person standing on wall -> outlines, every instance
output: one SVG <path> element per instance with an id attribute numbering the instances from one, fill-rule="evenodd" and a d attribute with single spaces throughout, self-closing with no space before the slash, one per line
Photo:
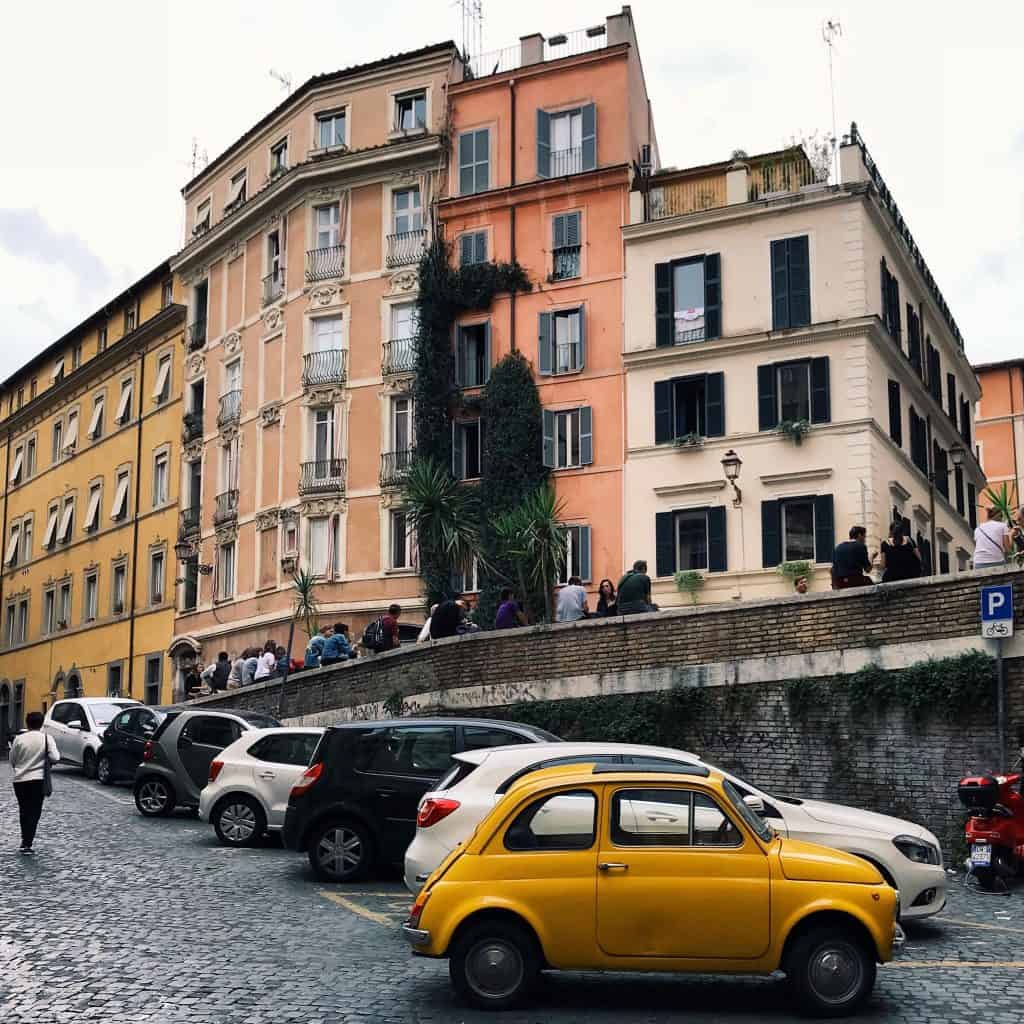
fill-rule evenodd
<path id="1" fill-rule="evenodd" d="M 833 590 L 839 590 L 872 585 L 872 581 L 868 575 L 872 566 L 866 544 L 866 529 L 862 526 L 853 526 L 849 532 L 849 540 L 838 544 L 834 550 L 831 574 Z"/>
<path id="2" fill-rule="evenodd" d="M 17 736 L 11 747 L 9 757 L 13 773 L 13 784 L 19 808 L 21 835 L 20 853 L 29 855 L 33 853 L 33 844 L 45 797 L 50 794 L 49 777 L 50 764 L 58 762 L 60 755 L 54 738 L 41 731 L 44 719 L 42 712 L 34 711 L 27 714 L 26 723 L 28 731 Z"/>

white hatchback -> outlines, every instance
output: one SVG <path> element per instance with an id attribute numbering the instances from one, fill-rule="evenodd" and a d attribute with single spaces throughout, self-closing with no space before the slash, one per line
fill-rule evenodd
<path id="1" fill-rule="evenodd" d="M 405 856 L 405 885 L 416 894 L 428 876 L 456 845 L 466 841 L 486 814 L 516 779 L 540 767 L 571 762 L 608 761 L 630 763 L 705 763 L 698 755 L 679 750 L 632 744 L 565 742 L 464 752 L 454 755 L 454 766 L 433 791 L 426 793 L 419 804 L 416 835 Z M 923 918 L 939 912 L 945 904 L 946 881 L 938 839 L 925 828 L 904 820 L 823 801 L 773 796 L 716 767 L 738 787 L 748 804 L 782 834 L 855 854 L 875 864 L 887 881 L 900 891 L 903 919 Z"/>
<path id="2" fill-rule="evenodd" d="M 324 732 L 324 728 L 306 727 L 279 727 L 246 731 L 241 737 L 218 754 L 211 764 L 208 783 L 200 794 L 199 817 L 213 825 L 218 839 L 223 845 L 237 847 L 253 845 L 266 832 L 280 830 L 283 826 L 291 788 L 306 769 Z"/>
<path id="3" fill-rule="evenodd" d="M 44 720 L 43 731 L 54 737 L 60 756 L 61 763 L 80 766 L 87 777 L 95 779 L 99 752 L 104 732 L 116 716 L 126 708 L 140 705 L 140 701 L 112 697 L 106 698 L 81 697 L 56 701 L 48 710 Z"/>

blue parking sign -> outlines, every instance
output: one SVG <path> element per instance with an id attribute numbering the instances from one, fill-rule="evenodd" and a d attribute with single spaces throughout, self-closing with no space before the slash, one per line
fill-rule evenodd
<path id="1" fill-rule="evenodd" d="M 990 638 L 1012 637 L 1014 616 L 1012 584 L 994 586 L 986 586 L 981 589 L 981 606 L 982 636 Z"/>

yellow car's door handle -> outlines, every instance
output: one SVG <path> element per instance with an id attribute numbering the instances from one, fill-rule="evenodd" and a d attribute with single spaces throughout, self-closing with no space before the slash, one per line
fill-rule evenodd
<path id="1" fill-rule="evenodd" d="M 602 871 L 621 870 L 628 870 L 628 864 L 619 862 L 602 862 L 598 864 L 598 869 Z"/>

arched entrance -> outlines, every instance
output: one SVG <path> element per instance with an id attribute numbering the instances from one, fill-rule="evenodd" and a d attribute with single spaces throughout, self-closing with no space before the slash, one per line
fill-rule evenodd
<path id="1" fill-rule="evenodd" d="M 174 674 L 172 688 L 172 700 L 176 702 L 187 699 L 187 686 L 184 678 L 197 667 L 202 644 L 194 637 L 189 635 L 178 635 L 172 639 L 167 652 L 172 661 L 174 668 Z"/>
<path id="2" fill-rule="evenodd" d="M 63 695 L 65 699 L 74 698 L 82 698 L 84 694 L 81 678 L 76 671 L 72 670 L 67 675 L 64 680 L 64 693 Z"/>

